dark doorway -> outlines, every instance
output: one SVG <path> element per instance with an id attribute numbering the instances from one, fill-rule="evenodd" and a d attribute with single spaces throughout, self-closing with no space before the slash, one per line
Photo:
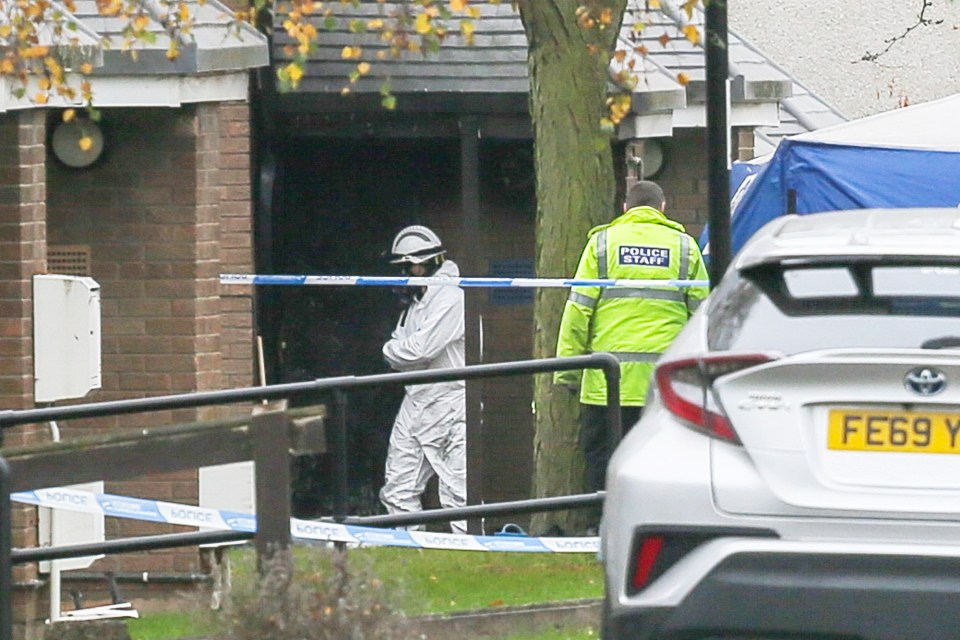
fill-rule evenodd
<path id="1" fill-rule="evenodd" d="M 443 228 L 459 226 L 459 148 L 456 140 L 378 140 L 298 140 L 280 158 L 271 225 L 273 272 L 279 274 L 400 275 L 385 259 L 394 234 L 409 223 L 433 226 L 444 237 Z M 339 375 L 361 375 L 388 372 L 379 350 L 389 337 L 400 311 L 396 297 L 385 287 L 264 287 L 260 293 L 260 326 L 266 342 L 266 358 L 272 382 L 292 382 Z M 401 387 L 351 391 L 347 396 L 348 513 L 360 515 L 381 511 L 378 498 L 390 429 L 402 395 Z M 331 454 L 299 457 L 294 474 L 293 503 L 297 517 L 329 515 L 334 507 L 335 481 Z M 337 409 L 331 397 L 323 396 L 299 401 L 326 404 L 330 413 Z"/>

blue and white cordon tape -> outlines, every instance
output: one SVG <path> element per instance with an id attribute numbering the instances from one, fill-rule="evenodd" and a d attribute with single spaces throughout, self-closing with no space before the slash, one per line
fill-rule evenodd
<path id="1" fill-rule="evenodd" d="M 511 535 L 495 536 L 482 536 L 375 528 L 291 518 L 291 534 L 294 538 L 307 540 L 350 543 L 369 546 L 392 546 L 434 549 L 513 552 L 580 552 L 595 553 L 599 551 L 599 537 L 531 537 Z M 256 516 L 251 514 L 107 494 L 101 494 L 69 488 L 50 488 L 32 491 L 18 492 L 11 494 L 12 501 L 36 506 L 175 525 L 194 526 L 207 529 L 228 530 L 254 533 L 257 528 Z"/>
<path id="2" fill-rule="evenodd" d="M 220 283 L 226 285 L 275 285 L 298 286 L 428 286 L 433 285 L 456 286 L 467 288 L 530 288 L 551 287 L 556 288 L 575 287 L 705 287 L 709 285 L 709 280 L 649 279 L 572 279 L 550 278 L 496 278 L 474 277 L 413 277 L 326 275 L 270 275 L 220 274 Z"/>

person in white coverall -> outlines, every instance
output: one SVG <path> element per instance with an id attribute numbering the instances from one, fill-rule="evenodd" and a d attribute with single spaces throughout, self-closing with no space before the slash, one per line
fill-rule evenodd
<path id="1" fill-rule="evenodd" d="M 428 482 L 434 475 L 438 476 L 440 504 L 444 507 L 463 507 L 466 502 L 465 455 L 465 384 L 462 379 L 448 382 L 408 385 L 399 411 L 392 428 L 385 467 L 385 483 L 380 492 L 380 499 L 390 514 L 422 511 L 422 497 Z M 385 361 L 396 371 L 413 371 L 463 367 L 465 362 L 464 293 L 459 286 L 433 285 L 424 287 L 409 288 L 408 305 L 403 311 L 389 341 L 381 348 Z M 391 263 L 403 265 L 408 276 L 459 277 L 459 270 L 455 262 L 445 258 L 446 252 L 438 236 L 427 227 L 416 225 L 401 230 L 393 240 Z M 465 521 L 453 521 L 450 528 L 457 533 L 466 532 Z"/>

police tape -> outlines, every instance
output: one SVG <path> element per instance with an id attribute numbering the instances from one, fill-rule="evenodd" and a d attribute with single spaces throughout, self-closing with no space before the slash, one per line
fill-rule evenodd
<path id="1" fill-rule="evenodd" d="M 709 280 L 669 279 L 571 279 L 549 278 L 493 278 L 471 277 L 411 277 L 331 275 L 270 275 L 220 274 L 220 283 L 224 285 L 273 285 L 296 286 L 429 286 L 433 285 L 456 286 L 467 288 L 552 288 L 587 287 L 625 287 L 638 288 L 661 287 L 705 287 L 709 285 Z"/>
<path id="2" fill-rule="evenodd" d="M 599 539 L 595 537 L 531 537 L 515 535 L 476 536 L 472 535 L 376 528 L 291 518 L 291 534 L 293 538 L 315 541 L 350 543 L 362 546 L 387 546 L 435 549 L 505 552 L 594 553 L 599 552 Z M 108 494 L 100 494 L 69 488 L 49 488 L 38 490 L 12 493 L 11 501 L 43 507 L 129 519 L 218 530 L 226 530 L 254 533 L 257 527 L 256 516 L 251 514 Z"/>

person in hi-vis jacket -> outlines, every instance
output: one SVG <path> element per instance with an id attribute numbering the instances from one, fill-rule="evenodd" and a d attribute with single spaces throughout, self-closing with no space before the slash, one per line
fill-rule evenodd
<path id="1" fill-rule="evenodd" d="M 465 454 L 465 424 L 466 402 L 464 380 L 407 385 L 401 406 L 392 428 L 385 468 L 385 483 L 380 492 L 380 499 L 390 514 L 422 511 L 422 496 L 429 480 L 436 474 L 439 482 L 439 499 L 442 507 L 463 507 L 466 501 Z M 463 367 L 465 362 L 464 291 L 458 286 L 432 285 L 425 287 L 407 288 L 406 304 L 390 340 L 383 345 L 382 353 L 389 366 L 396 371 L 411 371 Z M 391 263 L 403 265 L 407 276 L 459 277 L 459 270 L 455 262 L 446 258 L 446 252 L 438 236 L 426 226 L 414 225 L 402 229 L 394 239 L 391 250 Z M 465 520 L 450 522 L 453 532 L 465 533 Z"/>
<path id="2" fill-rule="evenodd" d="M 639 288 L 613 287 L 571 287 L 561 320 L 556 355 L 564 357 L 603 352 L 612 353 L 621 363 L 620 400 L 623 429 L 627 430 L 639 421 L 655 362 L 677 336 L 708 291 L 707 287 L 656 286 Z M 708 275 L 698 244 L 680 224 L 667 218 L 663 212 L 666 204 L 662 189 L 655 182 L 641 181 L 630 188 L 624 201 L 624 213 L 611 222 L 591 229 L 575 275 L 576 279 L 682 279 L 706 280 Z M 606 423 L 606 380 L 601 370 L 590 369 L 555 372 L 554 382 L 579 392 L 581 407 L 580 445 L 586 459 L 586 485 L 589 492 L 603 491 L 607 463 L 611 454 Z"/>

